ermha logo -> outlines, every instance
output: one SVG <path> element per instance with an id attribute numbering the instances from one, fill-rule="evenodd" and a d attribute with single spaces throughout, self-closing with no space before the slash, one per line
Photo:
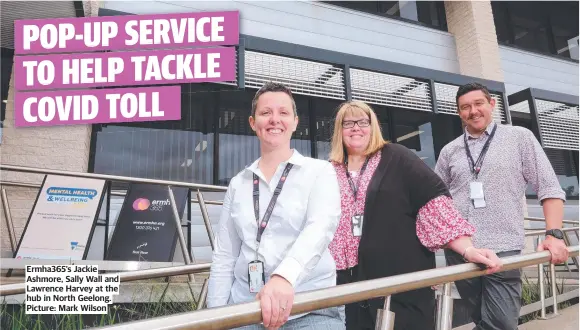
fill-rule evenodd
<path id="1" fill-rule="evenodd" d="M 143 211 L 148 209 L 152 211 L 162 211 L 164 206 L 168 206 L 171 205 L 169 199 L 165 200 L 154 200 L 150 202 L 148 199 L 144 198 L 139 198 L 134 201 L 133 206 L 134 210 L 139 211 Z"/>

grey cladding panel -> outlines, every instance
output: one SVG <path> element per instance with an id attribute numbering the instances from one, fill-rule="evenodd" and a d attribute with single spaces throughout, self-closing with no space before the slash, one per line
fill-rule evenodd
<path id="1" fill-rule="evenodd" d="M 527 88 L 534 88 L 552 91 L 566 94 L 579 95 L 579 64 L 566 60 L 537 54 L 505 46 L 500 46 L 500 53 L 504 74 L 507 93 L 506 94 L 510 95 Z"/>

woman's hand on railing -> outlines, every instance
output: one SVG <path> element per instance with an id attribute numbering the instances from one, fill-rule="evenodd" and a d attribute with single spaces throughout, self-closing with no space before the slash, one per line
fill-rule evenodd
<path id="1" fill-rule="evenodd" d="M 262 316 L 264 327 L 271 329 L 278 329 L 287 322 L 292 308 L 294 297 L 294 290 L 292 285 L 284 278 L 274 274 L 258 294 L 256 297 L 260 301 L 260 305 L 262 312 Z"/>
<path id="2" fill-rule="evenodd" d="M 500 258 L 492 251 L 487 249 L 478 249 L 472 246 L 468 246 L 463 255 L 464 259 L 469 262 L 486 265 L 487 269 L 486 274 L 491 274 L 496 272 L 500 270 L 502 266 L 502 262 Z"/>

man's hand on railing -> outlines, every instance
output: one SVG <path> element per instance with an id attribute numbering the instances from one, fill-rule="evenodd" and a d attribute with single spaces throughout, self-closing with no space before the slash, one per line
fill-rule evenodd
<path id="1" fill-rule="evenodd" d="M 478 249 L 472 246 L 468 246 L 465 251 L 463 257 L 466 261 L 479 264 L 483 264 L 488 268 L 485 274 L 491 274 L 496 272 L 500 270 L 502 266 L 502 262 L 500 258 L 492 251 L 487 249 Z"/>
<path id="2" fill-rule="evenodd" d="M 292 285 L 284 278 L 274 274 L 258 294 L 256 297 L 260 301 L 260 305 L 262 312 L 262 316 L 264 327 L 271 329 L 277 329 L 287 322 L 292 308 L 294 297 L 294 290 Z"/>
<path id="3" fill-rule="evenodd" d="M 551 261 L 552 264 L 560 264 L 566 262 L 569 256 L 568 250 L 564 241 L 552 236 L 547 236 L 538 246 L 537 251 L 539 252 L 549 250 L 552 256 Z"/>

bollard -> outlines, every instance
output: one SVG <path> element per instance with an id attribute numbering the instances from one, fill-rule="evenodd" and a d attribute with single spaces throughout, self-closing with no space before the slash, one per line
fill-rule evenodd
<path id="1" fill-rule="evenodd" d="M 442 295 L 441 293 L 438 309 L 439 314 L 437 318 L 437 330 L 452 330 L 453 308 L 453 299 L 451 295 L 451 283 L 445 283 L 444 285 Z"/>
<path id="2" fill-rule="evenodd" d="M 395 316 L 394 312 L 390 311 L 390 306 L 391 296 L 387 296 L 385 299 L 384 308 L 377 310 L 376 330 L 394 330 L 394 320 Z"/>

